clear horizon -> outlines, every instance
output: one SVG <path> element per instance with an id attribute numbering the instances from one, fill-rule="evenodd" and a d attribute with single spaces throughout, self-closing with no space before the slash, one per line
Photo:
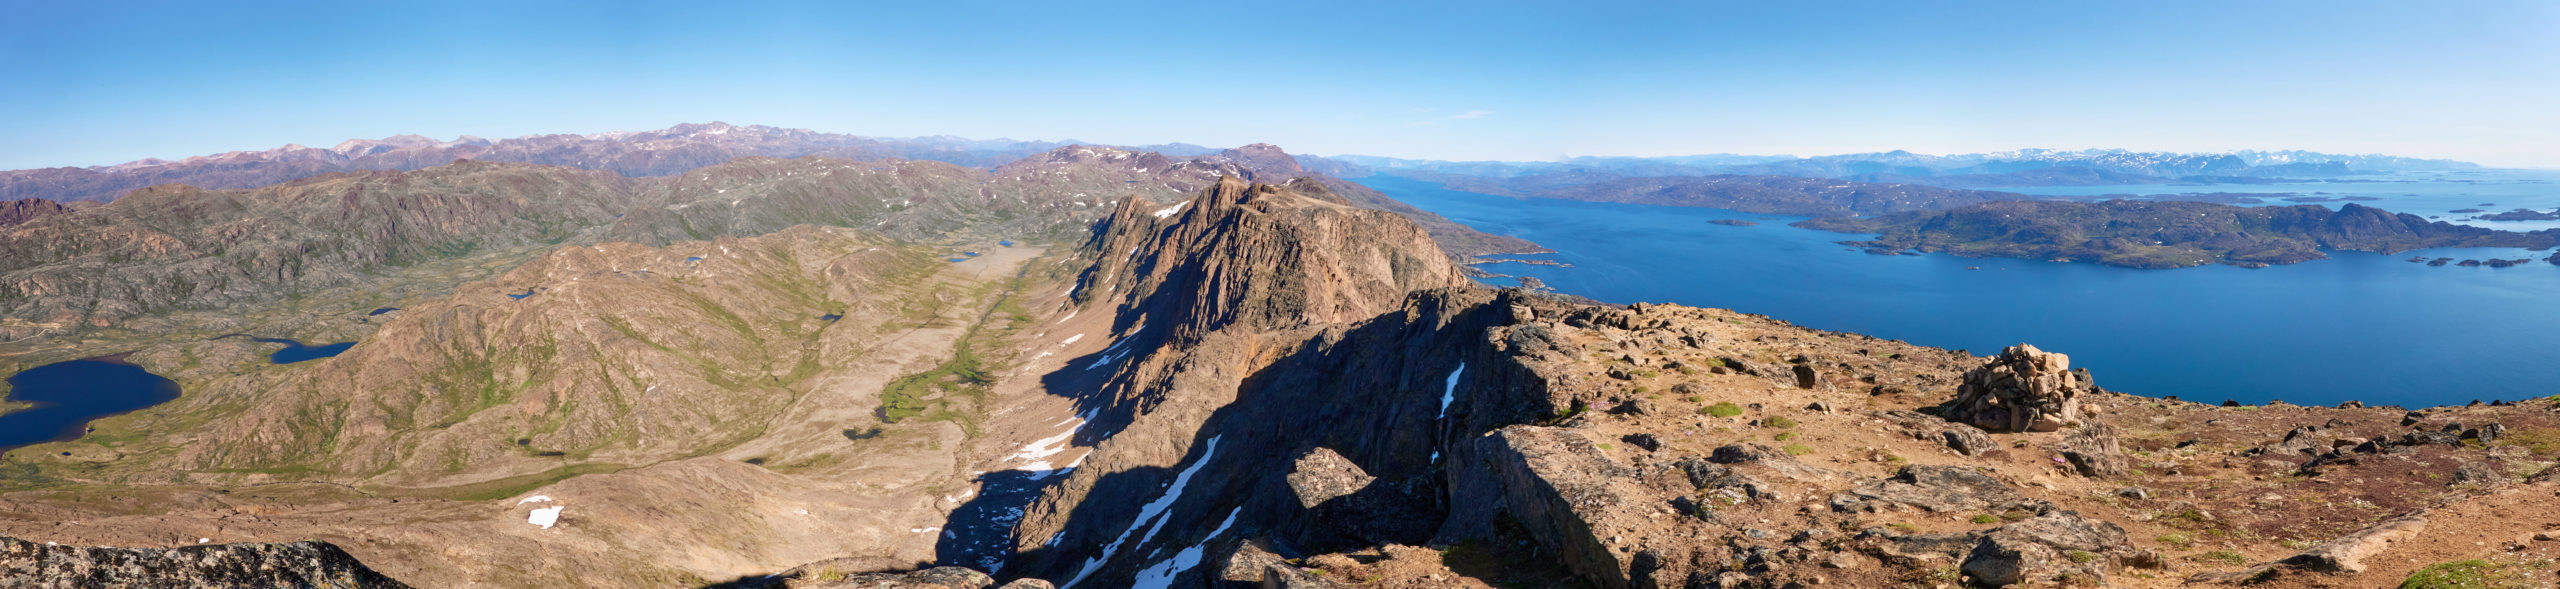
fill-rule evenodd
<path id="1" fill-rule="evenodd" d="M 1382 6 L 1324 4 L 1286 11 L 1188 4 L 847 6 L 828 3 L 767 3 L 748 11 L 673 3 L 454 3 L 429 6 L 12 2 L 0 8 L 0 124 L 0 169 L 95 166 L 411 134 L 441 139 L 646 130 L 714 120 L 880 137 L 943 135 L 1137 145 L 1180 142 L 1222 147 L 1267 141 L 1295 152 L 1444 160 L 1551 161 L 1568 157 L 1719 154 L 1977 153 L 2041 147 L 2198 153 L 2291 150 L 2451 159 L 2509 168 L 2560 168 L 2560 51 L 2560 4 L 2500 1 L 2431 7 L 2372 2 L 2147 3 L 2128 7 L 2016 2 L 1647 5 L 1442 4 Z"/>

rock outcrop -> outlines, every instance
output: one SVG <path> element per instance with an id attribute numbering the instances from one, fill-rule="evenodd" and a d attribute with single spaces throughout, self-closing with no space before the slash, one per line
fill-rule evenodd
<path id="1" fill-rule="evenodd" d="M 36 589 L 68 589 L 98 587 L 191 587 L 215 589 L 405 589 L 409 586 L 373 571 L 331 543 L 311 541 L 286 544 L 232 544 L 189 546 L 177 548 L 117 548 L 65 546 L 0 537 L 0 586 Z"/>
<path id="2" fill-rule="evenodd" d="M 2086 369 L 2070 370 L 2068 357 L 2062 354 L 2045 352 L 2025 343 L 2005 349 L 1989 363 L 1966 373 L 1953 401 L 1943 408 L 1942 414 L 1949 419 L 1995 431 L 2054 431 L 2080 419 L 2079 399 L 2094 387 Z"/>

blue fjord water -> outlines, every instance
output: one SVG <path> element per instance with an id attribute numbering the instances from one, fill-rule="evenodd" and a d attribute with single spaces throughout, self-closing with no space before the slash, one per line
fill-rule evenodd
<path id="1" fill-rule="evenodd" d="M 153 374 L 137 366 L 112 358 L 93 358 L 43 365 L 8 377 L 11 388 L 8 400 L 31 403 L 32 407 L 0 416 L 0 451 L 31 444 L 72 439 L 83 433 L 89 421 L 154 405 L 178 398 L 180 388 L 172 381 Z"/>
<path id="2" fill-rule="evenodd" d="M 1540 256 L 1572 267 L 1504 263 L 1480 266 L 1493 273 L 1536 277 L 1558 291 L 1615 303 L 1670 302 L 1763 314 L 1813 328 L 1853 332 L 1985 354 L 2022 341 L 2069 355 L 2108 389 L 2191 400 L 2328 404 L 2347 400 L 2421 406 L 2560 394 L 2560 312 L 2551 302 L 2560 289 L 2560 267 L 2539 263 L 2504 269 L 2425 266 L 2401 261 L 2412 256 L 2514 259 L 2549 255 L 2512 249 L 2427 250 L 2390 255 L 2333 251 L 2329 260 L 2257 269 L 2220 266 L 2167 270 L 2144 270 L 2027 260 L 1868 255 L 1834 242 L 1865 237 L 1784 226 L 1800 218 L 1697 208 L 1507 198 L 1448 190 L 1429 182 L 1375 175 L 1357 180 L 1400 200 L 1485 231 L 1527 238 L 1559 252 Z M 2499 208 L 2560 206 L 2560 190 L 2500 195 Z M 1762 223 L 1751 228 L 1709 224 L 1728 217 Z M 2216 191 L 2218 187 L 2181 187 L 2167 192 Z M 2364 204 L 2391 209 L 2389 199 Z"/>

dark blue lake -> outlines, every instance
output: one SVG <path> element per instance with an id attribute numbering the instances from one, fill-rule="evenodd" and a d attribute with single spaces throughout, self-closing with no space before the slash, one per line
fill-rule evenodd
<path id="1" fill-rule="evenodd" d="M 259 342 L 285 344 L 287 347 L 270 355 L 271 362 L 277 364 L 287 364 L 336 356 L 352 347 L 356 342 L 344 342 L 316 345 L 307 345 L 294 340 L 269 338 L 253 338 Z"/>
<path id="2" fill-rule="evenodd" d="M 233 334 L 221 337 L 245 337 L 255 342 L 284 344 L 286 347 L 270 354 L 270 362 L 276 364 L 287 364 L 332 357 L 340 354 L 353 346 L 356 342 L 344 342 L 314 345 L 308 345 L 292 339 L 255 337 L 242 334 Z"/>
<path id="3" fill-rule="evenodd" d="M 84 433 L 86 424 L 98 418 L 129 412 L 176 399 L 180 389 L 174 382 L 117 359 L 95 358 L 54 363 L 26 370 L 6 379 L 11 386 L 8 400 L 32 403 L 33 407 L 0 416 L 0 451 L 37 443 L 75 439 Z"/>
<path id="4" fill-rule="evenodd" d="M 1820 329 L 1847 331 L 1987 354 L 2020 341 L 2069 355 L 2108 389 L 2191 400 L 2328 404 L 2346 400 L 2418 406 L 2560 394 L 2560 313 L 2551 296 L 2560 291 L 2560 268 L 2540 262 L 2508 269 L 2433 267 L 2401 261 L 2414 255 L 2486 259 L 2548 256 L 2520 250 L 2429 250 L 2389 255 L 2331 251 L 2332 259 L 2259 269 L 2218 266 L 2169 270 L 2144 270 L 2023 260 L 1867 255 L 1833 242 L 1866 237 L 1785 227 L 1797 218 L 1696 208 L 1506 198 L 1447 190 L 1428 182 L 1375 175 L 1357 180 L 1397 199 L 1485 231 L 1527 238 L 1560 252 L 1542 257 L 1574 265 L 1569 268 L 1512 263 L 1479 266 L 1493 273 L 1537 277 L 1559 291 L 1615 303 L 1670 302 L 1758 313 Z M 1751 228 L 1709 224 L 1727 218 L 1757 221 Z M 2501 204 L 2550 208 L 2506 195 Z M 2558 190 L 2537 200 L 2560 199 Z"/>

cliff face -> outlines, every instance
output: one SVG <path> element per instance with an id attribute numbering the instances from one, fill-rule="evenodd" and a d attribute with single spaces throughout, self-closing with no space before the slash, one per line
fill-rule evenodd
<path id="1" fill-rule="evenodd" d="M 1103 221 L 1081 252 L 1086 267 L 1074 288 L 1073 300 L 1087 311 L 1112 313 L 1111 332 L 1127 352 L 1099 354 L 1088 368 L 1051 379 L 1052 394 L 1077 394 L 1096 426 L 1076 441 L 1095 448 L 1081 467 L 1030 508 L 1014 536 L 1028 548 L 1064 531 L 1064 545 L 1142 544 L 1128 521 L 1149 498 L 1136 496 L 1141 487 L 1168 483 L 1187 455 L 1210 451 L 1200 425 L 1239 399 L 1238 384 L 1300 350 L 1311 335 L 1403 308 L 1406 292 L 1460 286 L 1466 282 L 1422 230 L 1397 215 L 1351 207 L 1310 181 L 1275 187 L 1229 178 L 1190 200 L 1167 204 L 1130 200 Z M 1097 551 L 1027 555 L 1017 570 L 1061 570 L 1060 579 L 1072 577 Z M 1252 449 L 1260 443 L 1238 437 L 1227 447 Z M 1251 484 L 1247 478 L 1226 477 L 1216 484 Z"/>
<path id="2" fill-rule="evenodd" d="M 1255 331 L 1346 322 L 1378 315 L 1408 291 L 1465 283 L 1444 256 L 1438 256 L 1428 234 L 1392 214 L 1354 208 L 1313 183 L 1298 183 L 1286 188 L 1228 178 L 1194 199 L 1161 206 L 1135 198 L 1122 202 L 1087 248 L 1097 261 L 1080 286 L 1079 298 L 1096 298 L 1141 312 L 1144 322 L 1171 328 L 1176 337 L 1193 337 L 1232 326 Z"/>

